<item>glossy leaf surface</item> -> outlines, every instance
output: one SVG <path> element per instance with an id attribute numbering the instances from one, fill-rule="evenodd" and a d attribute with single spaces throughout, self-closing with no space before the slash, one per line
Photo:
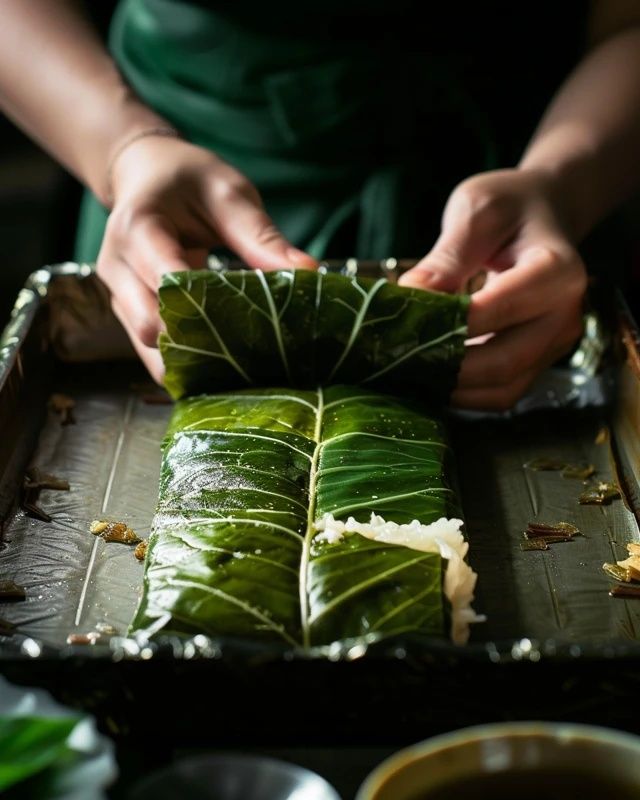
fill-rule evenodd
<path id="1" fill-rule="evenodd" d="M 417 388 L 426 400 L 445 401 L 451 391 L 464 350 L 468 298 L 401 287 L 386 281 L 301 270 L 264 273 L 257 271 L 210 272 L 202 271 L 166 274 L 160 292 L 161 315 L 167 327 L 159 342 L 166 368 L 165 386 L 177 398 L 202 392 L 220 391 L 256 385 L 285 385 L 305 388 L 338 383 L 361 384 L 395 393 L 402 387 Z"/>
<path id="2" fill-rule="evenodd" d="M 441 424 L 405 402 L 359 388 L 336 386 L 317 391 L 259 390 L 193 398 L 177 403 L 165 442 L 159 502 L 145 568 L 144 594 L 132 628 L 156 631 L 242 636 L 307 647 L 375 632 L 383 634 L 414 630 L 444 636 L 446 627 L 442 588 L 442 560 L 440 555 L 374 541 L 353 533 L 334 543 L 319 539 L 314 522 L 328 512 L 338 519 L 368 520 L 372 512 L 401 523 L 417 519 L 425 524 L 461 513 L 446 476 L 449 454 Z"/>

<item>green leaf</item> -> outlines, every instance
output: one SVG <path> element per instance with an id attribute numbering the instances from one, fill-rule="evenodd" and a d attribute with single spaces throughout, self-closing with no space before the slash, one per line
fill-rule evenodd
<path id="1" fill-rule="evenodd" d="M 132 630 L 241 636 L 305 647 L 374 633 L 385 635 L 409 630 L 446 636 L 446 604 L 443 599 L 443 560 L 440 553 L 370 539 L 351 532 L 332 542 L 319 534 L 315 523 L 329 513 L 338 520 L 368 521 L 373 513 L 400 524 L 418 520 L 425 525 L 461 512 L 448 478 L 450 455 L 441 423 L 414 405 L 360 388 L 336 386 L 315 391 L 255 390 L 181 400 L 176 406 L 164 445 L 159 501 L 146 562 L 143 595 Z"/>
<path id="2" fill-rule="evenodd" d="M 68 739 L 79 720 L 75 717 L 37 718 L 32 717 L 0 718 L 0 793 L 25 780 L 60 762 L 76 757 L 67 744 Z"/>
<path id="3" fill-rule="evenodd" d="M 173 397 L 258 385 L 286 385 L 306 388 L 335 383 L 364 384 L 373 388 L 418 389 L 425 400 L 444 401 L 451 391 L 464 350 L 468 298 L 396 286 L 386 281 L 300 270 L 263 273 L 259 271 L 210 272 L 203 271 L 166 274 L 160 292 L 160 309 L 167 331 L 160 336 L 160 347 L 166 367 L 165 385 Z"/>

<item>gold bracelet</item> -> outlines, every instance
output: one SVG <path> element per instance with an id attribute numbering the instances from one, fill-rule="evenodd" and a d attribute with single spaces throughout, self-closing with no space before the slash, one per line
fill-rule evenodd
<path id="1" fill-rule="evenodd" d="M 105 176 L 106 182 L 107 194 L 106 198 L 109 206 L 113 205 L 113 188 L 112 184 L 113 172 L 116 163 L 120 155 L 131 145 L 140 139 L 153 136 L 158 137 L 182 138 L 181 134 L 173 127 L 168 125 L 152 127 L 140 130 L 134 133 L 121 142 L 115 151 L 111 156 L 108 163 Z"/>

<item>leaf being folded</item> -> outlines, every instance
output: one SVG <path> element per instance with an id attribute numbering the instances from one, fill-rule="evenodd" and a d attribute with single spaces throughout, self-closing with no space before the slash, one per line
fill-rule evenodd
<path id="1" fill-rule="evenodd" d="M 385 388 L 393 384 L 394 392 L 404 387 L 418 388 L 423 398 L 438 402 L 449 397 L 464 350 L 468 298 L 396 286 L 386 281 L 300 270 L 263 273 L 259 270 L 223 272 L 202 271 L 166 274 L 160 292 L 160 309 L 167 331 L 160 336 L 160 347 L 166 367 L 165 385 L 173 397 L 258 385 L 310 387 L 343 382 Z"/>

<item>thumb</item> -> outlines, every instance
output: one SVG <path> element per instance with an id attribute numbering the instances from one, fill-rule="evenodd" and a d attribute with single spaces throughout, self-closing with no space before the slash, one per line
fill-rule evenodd
<path id="1" fill-rule="evenodd" d="M 471 277 L 484 270 L 487 262 L 505 245 L 511 220 L 505 215 L 497 212 L 496 205 L 490 202 L 476 202 L 467 197 L 468 192 L 458 190 L 451 196 L 444 213 L 442 231 L 432 250 L 399 280 L 402 285 L 448 292 L 460 291 Z"/>
<path id="2" fill-rule="evenodd" d="M 251 267 L 267 270 L 301 268 L 314 269 L 319 265 L 314 258 L 293 246 L 281 233 L 264 209 L 257 191 L 248 181 L 241 190 L 230 193 L 224 203 L 218 202 L 212 210 L 218 234 L 227 245 L 245 262 Z"/>

